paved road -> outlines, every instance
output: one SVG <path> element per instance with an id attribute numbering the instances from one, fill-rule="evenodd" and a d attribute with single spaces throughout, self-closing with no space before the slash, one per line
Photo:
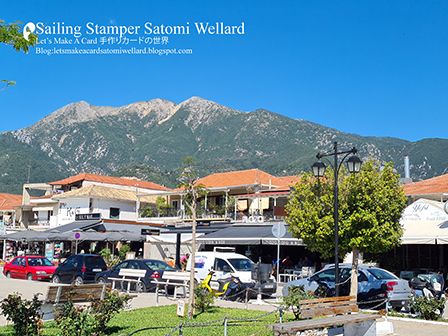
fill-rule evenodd
<path id="1" fill-rule="evenodd" d="M 444 336 L 448 335 L 448 323 L 444 323 L 419 321 L 408 319 L 388 318 L 393 323 L 394 331 L 394 336 L 418 336 L 423 335 L 440 336 Z M 42 293 L 38 298 L 43 298 L 46 294 L 48 286 L 52 284 L 45 282 L 11 279 L 6 279 L 1 273 L 0 278 L 0 300 L 4 299 L 11 293 L 17 292 L 21 294 L 24 299 L 31 299 L 35 293 Z M 153 306 L 156 306 L 155 294 L 152 291 L 147 293 L 140 293 L 132 302 L 132 308 L 135 309 Z M 248 305 L 248 309 L 268 311 L 272 311 L 277 309 L 275 299 L 268 301 L 272 304 L 257 304 L 257 300 L 251 300 Z M 219 306 L 245 309 L 245 303 L 217 300 L 215 305 Z M 176 300 L 161 296 L 159 301 L 161 305 L 176 304 Z M 5 325 L 7 322 L 3 315 L 0 315 L 0 325 Z"/>

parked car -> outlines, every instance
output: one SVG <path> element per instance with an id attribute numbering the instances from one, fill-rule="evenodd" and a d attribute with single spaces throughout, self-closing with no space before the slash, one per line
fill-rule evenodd
<path id="1" fill-rule="evenodd" d="M 407 280 L 401 279 L 389 271 L 380 268 L 358 265 L 358 298 L 362 292 L 363 297 L 367 293 L 371 293 L 386 286 L 388 295 L 392 308 L 398 311 L 408 306 L 412 293 Z M 288 295 L 288 288 L 293 285 L 296 286 L 304 286 L 304 289 L 314 292 L 318 289 L 319 284 L 324 284 L 333 290 L 335 286 L 335 276 L 334 263 L 326 266 L 321 270 L 306 278 L 296 280 L 286 283 L 282 291 L 283 296 Z M 351 275 L 351 264 L 339 264 L 339 280 L 341 283 L 347 280 Z"/>
<path id="2" fill-rule="evenodd" d="M 52 283 L 70 283 L 74 282 L 76 285 L 80 285 L 84 283 L 94 282 L 96 274 L 107 270 L 107 266 L 104 260 L 101 256 L 92 254 L 78 254 L 69 256 L 64 262 L 57 267 L 52 277 Z"/>
<path id="3" fill-rule="evenodd" d="M 147 271 L 145 277 L 141 279 L 143 281 L 136 284 L 137 288 L 134 289 L 140 292 L 144 292 L 157 286 L 151 281 L 155 278 L 161 278 L 164 271 L 176 271 L 176 269 L 170 266 L 166 263 L 162 261 L 158 260 L 150 259 L 133 259 L 127 260 L 121 262 L 109 270 L 96 274 L 95 278 L 95 282 L 100 283 L 113 282 L 108 278 L 112 277 L 116 278 L 119 277 L 119 273 L 120 269 L 124 268 L 137 269 L 142 269 Z"/>
<path id="4" fill-rule="evenodd" d="M 4 275 L 8 278 L 15 278 L 33 280 L 39 280 L 50 279 L 56 269 L 52 262 L 45 257 L 41 256 L 17 256 L 10 262 L 5 264 L 3 270 Z"/>

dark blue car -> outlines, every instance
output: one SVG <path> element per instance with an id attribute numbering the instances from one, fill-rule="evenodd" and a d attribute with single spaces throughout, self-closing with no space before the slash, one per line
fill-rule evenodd
<path id="1" fill-rule="evenodd" d="M 107 266 L 104 260 L 101 256 L 92 254 L 80 254 L 69 256 L 64 262 L 57 267 L 52 277 L 52 283 L 71 283 L 73 282 L 77 285 L 81 285 L 84 283 L 94 282 L 96 274 L 107 270 Z"/>
<path id="2" fill-rule="evenodd" d="M 119 273 L 120 269 L 124 268 L 133 269 L 142 269 L 147 271 L 145 277 L 141 278 L 142 282 L 137 282 L 135 290 L 138 292 L 144 292 L 150 289 L 154 289 L 156 285 L 151 281 L 155 278 L 161 278 L 164 271 L 176 271 L 176 270 L 163 261 L 151 259 L 129 259 L 121 262 L 107 271 L 96 274 L 95 282 L 100 283 L 111 283 L 110 277 L 116 278 L 119 277 Z"/>

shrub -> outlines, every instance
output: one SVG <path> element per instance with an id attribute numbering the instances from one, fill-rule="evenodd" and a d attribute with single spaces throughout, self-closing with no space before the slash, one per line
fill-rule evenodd
<path id="1" fill-rule="evenodd" d="M 102 300 L 93 300 L 90 306 L 85 306 L 83 307 L 74 305 L 70 295 L 66 303 L 59 307 L 57 314 L 55 316 L 55 321 L 59 327 L 61 336 L 95 336 L 104 335 L 108 324 L 111 319 L 119 310 L 123 309 L 129 298 L 128 294 L 121 295 L 115 291 L 109 291 L 107 297 Z"/>
<path id="2" fill-rule="evenodd" d="M 94 321 L 93 332 L 99 335 L 104 332 L 110 320 L 126 305 L 130 298 L 129 294 L 121 294 L 117 291 L 109 291 L 107 297 L 102 300 L 94 300 L 91 305 L 91 314 L 92 312 L 94 317 Z"/>
<path id="3" fill-rule="evenodd" d="M 195 299 L 194 305 L 196 309 L 197 309 L 201 312 L 205 312 L 213 305 L 215 297 L 216 297 L 214 292 L 209 292 L 206 288 L 202 287 L 197 287 L 194 289 Z"/>
<path id="4" fill-rule="evenodd" d="M 119 257 L 121 260 L 125 260 L 126 259 L 126 255 L 130 250 L 130 246 L 128 245 L 122 245 L 120 248 L 119 253 Z"/>
<path id="5" fill-rule="evenodd" d="M 315 295 L 311 292 L 310 291 L 306 292 L 303 286 L 295 286 L 293 285 L 288 288 L 288 295 L 282 299 L 285 307 L 286 305 L 286 308 L 291 308 L 297 320 L 300 319 L 300 305 L 299 301 L 309 299 L 314 299 Z"/>
<path id="6" fill-rule="evenodd" d="M 423 316 L 425 320 L 437 320 L 442 311 L 444 307 L 445 300 L 444 298 L 438 299 L 432 296 L 424 296 L 426 295 L 419 296 L 414 293 L 410 301 L 410 305 L 415 311 Z"/>
<path id="7" fill-rule="evenodd" d="M 71 295 L 69 295 L 69 298 L 66 303 L 59 307 L 58 311 L 55 315 L 54 319 L 58 326 L 60 330 L 60 336 L 78 336 L 89 335 L 89 328 L 88 323 L 89 313 L 86 307 L 79 306 L 75 306 L 71 299 Z"/>
<path id="8" fill-rule="evenodd" d="M 36 293 L 31 301 L 22 300 L 19 293 L 14 293 L 5 298 L 0 305 L 3 313 L 7 320 L 11 321 L 15 324 L 13 326 L 16 336 L 31 336 L 40 335 L 42 323 L 40 313 L 40 309 L 42 302 L 37 299 L 37 295 Z"/>
<path id="9" fill-rule="evenodd" d="M 107 248 L 100 250 L 98 254 L 103 257 L 103 258 L 105 261 L 108 268 L 110 268 L 114 266 L 120 262 L 120 257 L 118 256 L 112 255 L 111 250 Z"/>

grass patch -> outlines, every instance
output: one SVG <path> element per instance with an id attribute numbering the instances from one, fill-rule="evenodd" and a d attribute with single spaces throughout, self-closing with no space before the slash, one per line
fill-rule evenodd
<path id="1" fill-rule="evenodd" d="M 151 327 L 165 327 L 158 329 L 154 329 L 137 332 L 134 336 L 162 336 L 166 335 L 175 327 L 182 323 L 200 323 L 212 321 L 220 319 L 226 316 L 230 318 L 238 318 L 257 317 L 267 313 L 264 311 L 248 310 L 233 308 L 226 308 L 212 307 L 205 313 L 197 314 L 191 321 L 186 317 L 179 317 L 176 313 L 177 309 L 176 305 L 153 307 L 120 312 L 111 320 L 105 332 L 105 335 L 116 336 L 123 334 L 127 335 L 139 329 Z M 272 330 L 266 330 L 266 325 L 278 322 L 279 316 L 278 312 L 261 318 L 256 321 L 228 321 L 227 335 L 252 335 L 263 336 L 272 335 Z M 200 336 L 223 335 L 224 328 L 222 322 L 217 325 L 198 327 L 184 327 L 183 332 L 185 336 L 191 335 Z M 57 336 L 59 331 L 54 321 L 44 322 L 44 336 Z M 9 325 L 10 326 L 0 327 L 0 335 L 5 336 L 14 336 L 13 326 Z M 293 320 L 293 314 L 287 314 L 286 316 Z M 173 335 L 179 335 L 178 330 Z M 283 320 L 286 321 L 285 314 Z"/>

